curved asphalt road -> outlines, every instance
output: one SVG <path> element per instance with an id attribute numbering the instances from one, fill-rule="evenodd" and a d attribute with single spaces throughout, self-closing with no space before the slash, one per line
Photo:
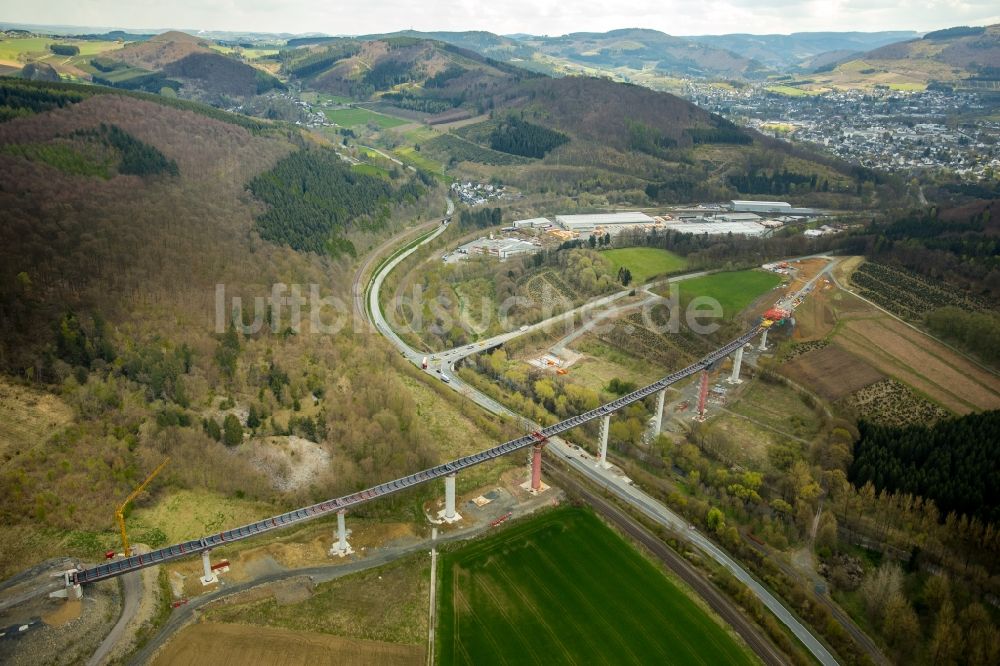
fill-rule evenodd
<path id="1" fill-rule="evenodd" d="M 835 666 L 838 662 L 822 642 L 807 629 L 789 609 L 737 562 L 698 531 L 689 527 L 686 521 L 653 498 L 610 471 L 596 465 L 590 457 L 572 448 L 560 438 L 549 438 L 549 443 L 557 455 L 568 463 L 571 468 L 608 490 L 656 522 L 682 534 L 699 550 L 713 559 L 749 588 L 754 595 L 792 632 L 814 657 L 819 662 L 825 666 Z M 534 430 L 541 428 L 448 373 L 455 361 L 568 317 L 572 314 L 566 312 L 534 325 L 491 338 L 483 342 L 433 354 L 434 362 L 425 370 L 430 374 L 437 370 L 447 377 L 452 388 L 494 414 L 508 416 Z M 388 273 L 418 247 L 436 237 L 439 231 L 382 266 L 370 284 L 366 301 L 370 315 L 378 331 L 395 345 L 405 357 L 419 366 L 425 354 L 409 347 L 392 329 L 382 315 L 379 297 L 380 288 Z M 610 303 L 628 294 L 626 290 L 588 304 L 591 308 Z M 815 277 L 799 293 L 808 290 L 815 282 Z"/>

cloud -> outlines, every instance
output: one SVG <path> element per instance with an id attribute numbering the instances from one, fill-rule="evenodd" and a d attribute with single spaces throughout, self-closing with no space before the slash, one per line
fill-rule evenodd
<path id="1" fill-rule="evenodd" d="M 802 31 L 885 30 L 892 29 L 931 30 L 963 24 L 984 24 L 1000 22 L 995 0 L 739 0 L 707 0 L 697 3 L 680 0 L 637 0 L 627 3 L 616 0 L 514 0 L 490 2 L 483 0 L 425 0 L 419 3 L 403 0 L 339 0 L 331 3 L 314 0 L 171 0 L 49 0 L 39 3 L 21 3 L 6 10 L 8 22 L 157 29 L 166 28 L 301 33 L 360 34 L 412 28 L 423 30 L 485 30 L 502 34 L 518 32 L 555 35 L 579 31 L 601 32 L 615 28 L 647 27 L 678 35 L 742 32 L 765 34 Z"/>

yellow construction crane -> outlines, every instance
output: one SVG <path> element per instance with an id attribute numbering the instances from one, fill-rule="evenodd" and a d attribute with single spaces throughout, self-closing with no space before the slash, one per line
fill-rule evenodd
<path id="1" fill-rule="evenodd" d="M 126 531 L 124 513 L 128 504 L 137 497 L 160 471 L 166 466 L 170 459 L 168 456 L 139 486 L 137 486 L 132 492 L 116 510 L 115 516 L 120 529 L 124 552 L 125 557 L 131 557 L 131 547 L 129 543 Z"/>

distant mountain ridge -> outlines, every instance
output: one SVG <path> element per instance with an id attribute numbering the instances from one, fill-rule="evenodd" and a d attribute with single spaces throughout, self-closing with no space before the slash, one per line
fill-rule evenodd
<path id="1" fill-rule="evenodd" d="M 840 52 L 840 57 L 855 53 L 865 52 L 890 44 L 920 38 L 920 33 L 913 31 L 882 31 L 878 32 L 801 32 L 784 35 L 780 34 L 761 35 L 739 34 L 688 36 L 685 39 L 729 50 L 744 57 L 756 60 L 769 67 L 783 70 L 808 65 L 819 56 L 832 52 Z"/>
<path id="2" fill-rule="evenodd" d="M 1000 90 L 1000 24 L 982 27 L 956 27 L 930 33 L 921 38 L 886 45 L 817 68 L 810 77 L 815 85 L 831 87 L 865 87 L 877 84 L 895 86 L 921 86 L 931 85 Z"/>
<path id="3" fill-rule="evenodd" d="M 724 49 L 698 43 L 651 29 L 629 28 L 600 33 L 579 32 L 556 37 L 527 35 L 503 36 L 483 31 L 441 32 L 406 31 L 360 36 L 361 40 L 380 39 L 404 36 L 443 41 L 500 61 L 511 62 L 530 70 L 555 73 L 551 59 L 577 65 L 606 69 L 626 68 L 635 70 L 654 69 L 666 75 L 718 78 L 757 78 L 767 73 L 766 69 L 755 61 Z"/>

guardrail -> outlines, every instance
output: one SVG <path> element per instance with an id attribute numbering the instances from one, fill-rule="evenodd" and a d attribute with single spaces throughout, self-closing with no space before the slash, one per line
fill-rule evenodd
<path id="1" fill-rule="evenodd" d="M 246 525 L 207 536 L 78 571 L 72 574 L 72 583 L 87 584 L 119 576 L 132 571 L 193 555 L 230 543 L 350 508 L 474 466 L 511 453 L 539 441 L 534 435 L 526 435 L 486 450 L 348 495 L 291 511 Z M 560 434 L 594 419 L 606 416 L 628 405 L 645 398 L 715 363 L 744 345 L 762 332 L 763 328 L 758 323 L 755 327 L 697 362 L 660 380 L 597 408 L 542 429 L 540 433 L 546 438 Z"/>

